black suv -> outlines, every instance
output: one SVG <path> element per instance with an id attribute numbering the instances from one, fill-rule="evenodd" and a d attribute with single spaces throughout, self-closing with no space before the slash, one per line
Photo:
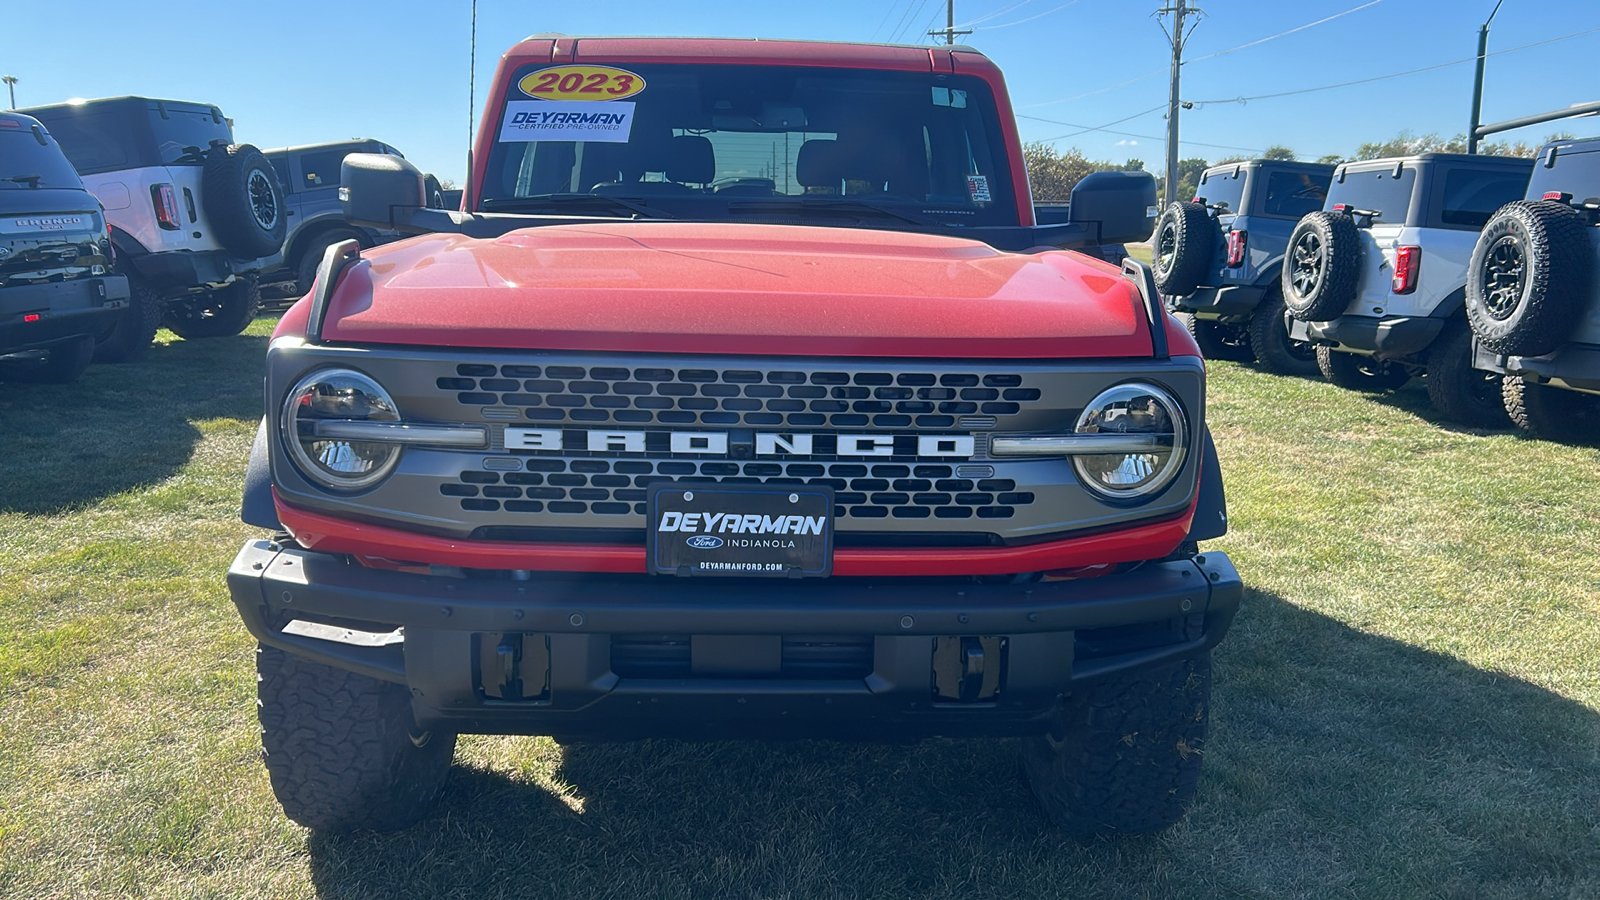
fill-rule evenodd
<path id="1" fill-rule="evenodd" d="M 76 379 L 91 362 L 96 336 L 113 328 L 125 309 L 129 292 L 126 278 L 111 274 L 112 249 L 99 202 L 89 193 L 51 135 L 37 119 L 13 113 L 0 113 L 0 381 L 68 382 Z"/>
<path id="2" fill-rule="evenodd" d="M 365 249 L 395 240 L 402 236 L 398 232 L 355 225 L 345 220 L 338 194 L 342 160 L 351 153 L 383 154 L 404 158 L 402 153 L 388 144 L 372 139 L 356 140 L 300 146 L 267 151 L 265 155 L 276 171 L 280 182 L 284 186 L 288 229 L 281 266 L 263 274 L 263 282 L 291 282 L 298 293 L 308 292 L 317 267 L 328 247 L 353 238 Z M 426 180 L 429 206 L 442 207 L 443 199 L 439 184 L 431 175 Z"/>
<path id="3" fill-rule="evenodd" d="M 1171 309 L 1186 321 L 1206 358 L 1258 361 L 1266 369 L 1278 374 L 1311 376 L 1319 373 L 1312 345 L 1288 338 L 1279 278 L 1290 235 L 1302 215 L 1321 209 L 1334 171 L 1330 165 L 1290 161 L 1252 160 L 1213 166 L 1202 173 L 1194 201 L 1169 205 L 1158 222 L 1152 245 L 1157 283 Z"/>

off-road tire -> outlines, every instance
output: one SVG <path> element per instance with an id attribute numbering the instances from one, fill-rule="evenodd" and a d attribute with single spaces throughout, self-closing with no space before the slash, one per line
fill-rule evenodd
<path id="1" fill-rule="evenodd" d="M 1428 354 L 1426 386 L 1432 405 L 1445 417 L 1462 425 L 1475 428 L 1504 428 L 1507 423 L 1500 374 L 1473 368 L 1472 335 L 1469 329 L 1457 323 L 1450 325 L 1434 342 Z"/>
<path id="2" fill-rule="evenodd" d="M 296 290 L 303 295 L 309 293 L 318 268 L 324 257 L 328 247 L 346 240 L 355 240 L 365 247 L 366 243 L 358 232 L 346 229 L 333 229 L 316 236 L 303 249 L 297 265 Z"/>
<path id="3" fill-rule="evenodd" d="M 1467 316 L 1473 331 L 1488 350 L 1505 355 L 1536 356 L 1550 352 L 1569 337 L 1588 298 L 1593 278 L 1593 255 L 1584 215 L 1563 203 L 1542 200 L 1513 202 L 1502 207 L 1487 222 L 1474 247 L 1469 264 L 1466 297 Z"/>
<path id="4" fill-rule="evenodd" d="M 1152 271 L 1158 290 L 1166 296 L 1184 296 L 1194 292 L 1206 276 L 1214 254 L 1219 230 L 1203 205 L 1192 202 L 1175 202 L 1167 206 L 1158 219 L 1151 239 L 1152 255 Z"/>
<path id="5" fill-rule="evenodd" d="M 164 300 L 151 286 L 138 277 L 131 274 L 127 276 L 130 292 L 128 304 L 107 332 L 96 339 L 93 361 L 103 363 L 124 363 L 134 361 L 142 357 L 152 342 L 163 318 Z"/>
<path id="6" fill-rule="evenodd" d="M 245 143 L 215 148 L 207 154 L 202 174 L 203 201 L 210 225 L 220 243 L 239 258 L 249 259 L 271 256 L 281 249 L 286 233 L 286 219 L 282 188 L 270 163 L 256 147 Z"/>
<path id="7" fill-rule="evenodd" d="M 257 276 L 239 276 L 232 284 L 223 288 L 168 301 L 163 318 L 163 325 L 182 338 L 190 340 L 204 338 L 238 335 L 253 322 L 260 310 L 260 292 Z"/>
<path id="8" fill-rule="evenodd" d="M 1349 390 L 1371 393 L 1383 393 L 1397 389 L 1410 381 L 1410 374 L 1403 365 L 1390 361 L 1381 361 L 1362 355 L 1341 352 L 1327 346 L 1317 346 L 1315 352 L 1318 369 L 1327 380 L 1338 386 Z"/>
<path id="9" fill-rule="evenodd" d="M 48 348 L 48 358 L 42 362 L 22 360 L 0 362 L 0 382 L 47 384 L 66 384 L 74 381 L 89 367 L 94 354 L 95 344 L 92 336 L 85 335 L 80 337 L 58 342 Z"/>
<path id="10" fill-rule="evenodd" d="M 1022 767 L 1034 793 L 1049 818 L 1067 832 L 1081 835 L 1116 832 L 1147 833 L 1162 830 L 1182 817 L 1197 788 L 1208 724 L 1211 674 L 1210 654 L 1206 654 L 1155 670 L 1110 678 L 1078 690 L 1061 701 L 1055 734 L 1027 739 L 1022 752 Z"/>
<path id="11" fill-rule="evenodd" d="M 1177 313 L 1178 320 L 1187 328 L 1200 350 L 1203 358 L 1210 360 L 1224 360 L 1242 362 L 1250 362 L 1254 360 L 1247 334 L 1236 325 L 1229 325 L 1213 320 L 1200 319 L 1189 313 Z"/>
<path id="12" fill-rule="evenodd" d="M 1341 212 L 1317 211 L 1303 216 L 1291 234 L 1280 278 L 1281 293 L 1285 306 L 1294 317 L 1303 321 L 1327 321 L 1341 316 L 1356 296 L 1362 257 L 1361 235 L 1352 216 Z"/>
<path id="13" fill-rule="evenodd" d="M 1519 375 L 1506 375 L 1502 382 L 1502 396 L 1505 409 L 1512 422 L 1528 436 L 1570 444 L 1600 445 L 1600 396 L 1582 393 L 1529 382 Z"/>
<path id="14" fill-rule="evenodd" d="M 1285 319 L 1285 307 L 1281 296 L 1274 292 L 1266 295 L 1253 312 L 1249 327 L 1249 338 L 1254 357 L 1263 369 L 1274 374 L 1301 377 L 1313 377 L 1320 373 L 1313 344 L 1290 339 Z"/>
<path id="15" fill-rule="evenodd" d="M 257 652 L 259 718 L 266 764 L 273 790 L 288 817 L 316 831 L 335 833 L 358 830 L 391 831 L 407 828 L 425 815 L 441 792 L 449 770 L 455 742 L 454 734 L 418 732 L 407 688 L 306 660 L 263 645 Z"/>

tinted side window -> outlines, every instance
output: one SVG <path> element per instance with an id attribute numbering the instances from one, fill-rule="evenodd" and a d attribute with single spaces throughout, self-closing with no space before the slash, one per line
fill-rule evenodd
<path id="1" fill-rule="evenodd" d="M 38 176 L 37 187 L 74 189 L 82 187 L 79 176 L 54 142 L 40 145 L 31 127 L 8 128 L 5 123 L 17 121 L 0 116 L 0 189 L 31 189 L 33 182 L 9 179 L 29 179 L 33 176 Z"/>
<path id="2" fill-rule="evenodd" d="M 1335 179 L 1330 186 L 1326 203 L 1328 208 L 1344 203 L 1356 209 L 1375 210 L 1380 213 L 1372 219 L 1376 223 L 1403 224 L 1406 219 L 1416 178 L 1416 170 L 1404 169 L 1398 178 L 1394 177 L 1392 167 L 1375 171 L 1347 172 L 1342 183 Z"/>
<path id="3" fill-rule="evenodd" d="M 1457 168 L 1447 173 L 1445 177 L 1440 215 L 1441 224 L 1481 229 L 1495 210 L 1506 203 L 1522 198 L 1527 184 L 1526 174 L 1520 172 L 1486 171 Z"/>
<path id="4" fill-rule="evenodd" d="M 1235 170 L 1231 168 L 1225 171 L 1203 174 L 1201 183 L 1196 187 L 1196 197 L 1202 198 L 1207 204 L 1216 205 L 1225 204 L 1229 212 L 1240 213 L 1247 174 L 1241 167 L 1235 175 Z"/>
<path id="5" fill-rule="evenodd" d="M 296 185 L 296 189 L 303 190 L 327 187 L 337 187 L 340 183 L 342 161 L 347 154 L 344 150 L 301 154 L 300 160 L 303 179 Z"/>
<path id="6" fill-rule="evenodd" d="M 1281 171 L 1271 173 L 1266 180 L 1263 215 L 1297 219 L 1313 211 L 1322 210 L 1331 176 Z"/>
<path id="7" fill-rule="evenodd" d="M 1547 192 L 1560 192 L 1569 193 L 1579 200 L 1600 196 L 1600 149 L 1590 149 L 1582 152 L 1558 150 L 1554 167 L 1545 167 L 1543 155 L 1535 164 L 1532 176 L 1527 187 L 1526 197 L 1537 199 Z"/>

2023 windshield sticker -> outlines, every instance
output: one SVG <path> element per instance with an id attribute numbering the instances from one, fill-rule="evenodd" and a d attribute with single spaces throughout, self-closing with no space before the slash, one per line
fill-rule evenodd
<path id="1" fill-rule="evenodd" d="M 508 101 L 498 140 L 502 142 L 539 142 L 572 141 L 615 143 L 628 143 L 636 103 L 623 101 L 592 101 L 515 100 Z"/>

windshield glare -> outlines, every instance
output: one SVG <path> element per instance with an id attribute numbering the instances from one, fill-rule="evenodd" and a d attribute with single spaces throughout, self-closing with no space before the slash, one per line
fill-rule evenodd
<path id="1" fill-rule="evenodd" d="M 797 205 L 827 207 L 833 201 L 888 206 L 947 225 L 1016 225 L 1018 217 L 994 101 L 985 83 L 978 78 L 887 71 L 727 65 L 625 65 L 606 69 L 638 77 L 646 87 L 624 100 L 543 100 L 518 88 L 538 85 L 547 66 L 527 66 L 515 72 L 486 171 L 484 209 L 540 211 L 538 198 L 563 195 L 624 198 L 683 218 L 712 219 L 769 205 L 791 214 Z M 529 121 L 540 122 L 542 130 L 523 127 Z"/>

